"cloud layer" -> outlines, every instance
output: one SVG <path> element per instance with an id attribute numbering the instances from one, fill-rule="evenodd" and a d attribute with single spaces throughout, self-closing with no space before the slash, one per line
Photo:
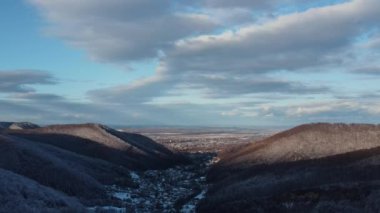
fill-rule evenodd
<path id="1" fill-rule="evenodd" d="M 141 64 L 159 61 L 152 76 L 129 83 L 102 88 L 97 87 L 90 91 L 81 91 L 87 95 L 86 104 L 73 103 L 58 94 L 35 91 L 31 85 L 55 83 L 52 77 L 43 73 L 23 71 L 0 72 L 0 93 L 19 93 L 9 96 L 13 100 L 55 104 L 69 104 L 73 113 L 92 119 L 96 117 L 78 108 L 86 106 L 96 112 L 106 110 L 121 112 L 128 119 L 142 120 L 153 123 L 159 123 L 166 118 L 168 123 L 176 123 L 187 119 L 195 124 L 203 122 L 204 116 L 209 116 L 213 123 L 223 122 L 227 124 L 252 124 L 248 121 L 253 117 L 266 123 L 275 123 L 280 120 L 290 122 L 298 122 L 303 119 L 315 121 L 333 118 L 337 121 L 365 121 L 380 114 L 378 96 L 362 101 L 359 94 L 370 93 L 377 87 L 374 79 L 368 79 L 368 75 L 378 78 L 380 64 L 375 60 L 379 55 L 380 2 L 376 0 L 321 0 L 312 2 L 303 0 L 238 1 L 212 0 L 180 1 L 120 0 L 85 0 L 81 1 L 67 0 L 46 1 L 42 0 L 29 0 L 47 21 L 46 31 L 49 35 L 60 39 L 78 49 L 85 51 L 91 60 L 120 65 Z M 118 119 L 117 116 L 109 116 L 107 120 Z M 198 112 L 199 116 L 186 116 Z M 371 103 L 371 109 L 364 106 Z M 360 88 L 359 83 L 366 83 Z"/>

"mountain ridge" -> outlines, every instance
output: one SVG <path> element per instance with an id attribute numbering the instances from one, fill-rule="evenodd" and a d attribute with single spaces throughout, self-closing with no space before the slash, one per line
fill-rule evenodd
<path id="1" fill-rule="evenodd" d="M 0 122 L 0 130 L 4 130 L 9 129 L 13 130 L 28 129 L 32 129 L 39 128 L 40 126 L 36 124 L 29 122 Z"/>
<path id="2" fill-rule="evenodd" d="M 317 158 L 363 149 L 373 148 L 380 145 L 380 125 L 366 124 L 348 124 L 338 123 L 334 124 L 328 123 L 314 123 L 310 124 L 306 124 L 295 127 L 289 130 L 284 131 L 262 140 L 241 148 L 232 152 L 227 150 L 219 155 L 222 160 L 218 163 L 228 165 L 246 160 L 245 158 L 250 158 L 251 163 L 270 163 L 286 161 Z M 342 140 L 349 141 L 349 143 L 342 142 Z M 262 151 L 267 151 L 264 153 L 256 154 Z M 265 150 L 272 149 L 268 151 Z"/>
<path id="3" fill-rule="evenodd" d="M 180 154 L 168 149 L 149 138 L 138 134 L 121 132 L 112 129 L 104 125 L 98 124 L 89 123 L 85 124 L 51 125 L 35 129 L 21 130 L 7 130 L 6 133 L 12 135 L 48 144 L 72 151 L 86 156 L 98 158 L 131 168 L 136 169 L 143 169 L 164 168 L 175 164 L 188 162 L 186 158 Z"/>

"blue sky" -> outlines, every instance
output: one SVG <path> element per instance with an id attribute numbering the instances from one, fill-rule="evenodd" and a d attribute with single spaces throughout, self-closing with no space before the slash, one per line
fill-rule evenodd
<path id="1" fill-rule="evenodd" d="M 313 2 L 302 0 L 270 0 L 266 1 L 246 0 L 196 0 L 192 1 L 108 0 L 58 0 L 54 1 L 38 0 L 4 0 L 0 9 L 0 27 L 2 32 L 0 39 L 0 104 L 1 120 L 30 121 L 38 123 L 66 123 L 99 122 L 109 124 L 138 125 L 187 125 L 232 126 L 289 125 L 312 122 L 354 122 L 377 123 L 380 117 L 380 65 L 378 61 L 380 50 L 379 16 L 380 2 L 375 0 L 318 0 Z"/>

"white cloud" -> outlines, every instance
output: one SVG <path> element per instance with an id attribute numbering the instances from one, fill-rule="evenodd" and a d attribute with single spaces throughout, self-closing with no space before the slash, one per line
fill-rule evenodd
<path id="1" fill-rule="evenodd" d="M 377 14 L 380 9 L 380 2 L 372 0 L 357 0 L 348 3 L 312 9 L 303 12 L 281 16 L 271 21 L 261 24 L 253 24 L 236 30 L 230 30 L 218 35 L 203 35 L 193 38 L 184 39 L 178 42 L 175 49 L 168 53 L 168 66 L 173 70 L 189 70 L 195 72 L 213 72 L 258 73 L 281 70 L 295 70 L 329 64 L 338 64 L 342 61 L 338 57 L 333 57 L 351 46 L 354 38 L 379 25 L 380 19 Z"/>
<path id="2" fill-rule="evenodd" d="M 164 50 L 171 46 L 173 42 L 180 38 L 186 37 L 197 33 L 206 32 L 214 29 L 216 25 L 212 19 L 205 15 L 193 13 L 184 13 L 171 10 L 171 1 L 131 0 L 126 1 L 122 0 L 111 0 L 107 1 L 99 0 L 85 0 L 81 1 L 71 0 L 57 0 L 53 1 L 35 0 L 30 0 L 30 2 L 39 8 L 50 23 L 48 29 L 49 33 L 60 38 L 77 47 L 83 49 L 93 58 L 100 61 L 125 63 L 131 61 L 157 57 L 160 50 Z"/>
<path id="3" fill-rule="evenodd" d="M 334 96 L 334 82 L 320 81 L 305 81 L 302 77 L 296 80 L 289 79 L 286 73 L 297 73 L 306 76 L 311 72 L 317 70 L 328 72 L 337 67 L 351 72 L 354 66 L 362 73 L 377 70 L 377 65 L 365 67 L 361 66 L 369 60 L 365 54 L 358 53 L 356 43 L 358 38 L 380 27 L 380 1 L 372 0 L 332 1 L 336 3 L 314 8 L 304 7 L 311 2 L 302 0 L 285 0 L 289 3 L 303 5 L 302 9 L 284 13 L 276 10 L 285 3 L 279 0 L 263 1 L 251 1 L 199 0 L 191 2 L 156 1 L 146 0 L 85 0 L 81 1 L 67 0 L 46 1 L 42 0 L 29 0 L 40 9 L 49 22 L 48 31 L 53 35 L 85 51 L 96 60 L 120 64 L 132 62 L 140 62 L 146 59 L 155 59 L 161 61 L 153 76 L 129 84 L 96 89 L 88 92 L 92 104 L 111 103 L 118 109 L 128 108 L 128 113 L 135 115 L 142 119 L 152 116 L 157 120 L 168 118 L 174 121 L 186 120 L 190 118 L 202 120 L 200 116 L 209 113 L 218 118 L 257 118 L 274 119 L 287 118 L 294 121 L 301 120 L 307 117 L 311 119 L 328 118 L 340 120 L 345 116 L 350 117 L 350 113 L 365 118 L 379 111 L 376 104 L 371 107 L 364 107 L 365 103 L 358 100 L 323 102 L 308 105 L 305 96 Z M 251 106 L 230 106 L 212 105 L 208 108 L 200 104 L 170 104 L 165 107 L 152 104 L 153 99 L 182 93 L 174 91 L 179 88 L 199 91 L 196 95 L 210 100 L 221 99 L 227 100 L 251 97 L 255 99 L 257 94 L 265 94 L 263 99 L 274 102 Z M 365 48 L 377 49 L 377 39 L 373 37 Z M 272 97 L 290 96 L 285 102 Z M 254 18 L 256 12 L 270 18 Z M 292 99 L 302 99 L 304 103 L 296 104 Z M 194 116 L 181 115 L 181 113 L 198 114 Z M 348 57 L 353 59 L 351 63 L 346 63 Z M 49 98 L 40 94 L 34 97 Z M 359 59 L 361 65 L 353 66 Z M 285 70 L 285 74 L 273 75 Z"/>
<path id="4" fill-rule="evenodd" d="M 14 93 L 33 92 L 34 90 L 30 85 L 52 84 L 56 83 L 55 79 L 47 72 L 31 70 L 0 70 L 0 93 Z"/>
<path id="5" fill-rule="evenodd" d="M 351 2 L 307 10 L 303 12 L 281 16 L 265 23 L 245 26 L 237 30 L 229 30 L 217 35 L 202 35 L 178 40 L 175 46 L 166 50 L 165 55 L 161 60 L 160 68 L 165 69 L 164 73 L 158 73 L 154 79 L 161 79 L 150 83 L 145 81 L 133 90 L 130 86 L 105 89 L 103 97 L 114 97 L 113 100 L 123 102 L 129 102 L 130 97 L 145 95 L 151 97 L 162 95 L 179 85 L 185 85 L 204 89 L 205 95 L 211 98 L 241 95 L 260 92 L 297 94 L 318 93 L 329 91 L 326 86 L 316 85 L 305 85 L 301 83 L 275 79 L 269 79 L 262 74 L 282 70 L 295 71 L 322 66 L 342 64 L 341 52 L 352 47 L 354 38 L 377 26 L 379 19 L 376 12 L 380 10 L 380 2 L 372 0 L 352 1 Z M 205 79 L 205 75 L 222 77 L 222 79 Z M 98 91 L 94 94 L 103 94 Z"/>

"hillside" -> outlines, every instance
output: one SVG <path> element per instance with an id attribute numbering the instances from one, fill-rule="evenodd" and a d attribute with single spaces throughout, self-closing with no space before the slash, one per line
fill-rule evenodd
<path id="1" fill-rule="evenodd" d="M 83 155 L 104 160 L 133 169 L 155 169 L 166 168 L 175 164 L 187 162 L 185 157 L 168 149 L 167 148 L 144 136 L 130 133 L 120 132 L 99 124 L 81 124 L 77 125 L 58 125 L 48 126 L 41 128 L 25 130 L 11 130 L 6 133 L 41 143 L 45 143 Z"/>
<path id="2" fill-rule="evenodd" d="M 275 135 L 258 142 L 253 143 L 236 150 L 227 150 L 220 155 L 221 160 L 217 165 L 223 167 L 247 167 L 259 164 L 270 164 L 282 162 L 288 162 L 300 160 L 314 159 L 329 156 L 380 146 L 380 125 L 360 124 L 338 124 L 319 123 L 315 124 L 308 124 L 302 125 Z"/>
<path id="3" fill-rule="evenodd" d="M 65 211 L 70 212 L 79 211 L 84 208 L 75 198 L 69 197 L 59 192 L 47 187 L 43 186 L 32 180 L 9 171 L 0 169 L 0 195 L 1 193 L 0 202 L 0 213 L 13 212 L 30 212 L 34 213 L 41 212 L 60 212 Z"/>
<path id="4" fill-rule="evenodd" d="M 14 136 L 0 135 L 0 168 L 8 170 L 33 180 L 42 185 L 47 186 L 71 196 L 75 196 L 81 199 L 85 203 L 95 203 L 100 199 L 107 199 L 107 195 L 105 185 L 109 185 L 116 184 L 124 186 L 134 186 L 127 169 L 112 164 L 102 160 L 86 157 L 51 146 L 15 137 Z"/>
<path id="5" fill-rule="evenodd" d="M 226 151 L 220 155 L 221 160 L 215 165 L 209 173 L 208 180 L 213 183 L 207 194 L 207 198 L 203 200 L 198 208 L 199 212 L 364 212 L 379 212 L 380 178 L 380 126 L 360 124 L 320 124 L 303 125 L 278 134 L 258 142 L 232 150 Z"/>

